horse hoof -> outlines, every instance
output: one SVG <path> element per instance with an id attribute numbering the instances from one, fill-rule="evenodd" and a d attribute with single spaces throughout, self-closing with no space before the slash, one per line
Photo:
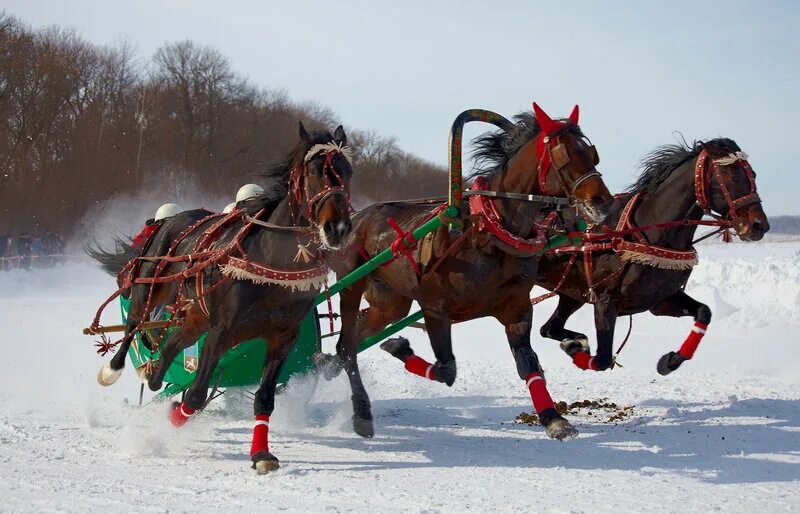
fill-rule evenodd
<path id="1" fill-rule="evenodd" d="M 150 377 L 151 376 L 147 368 L 149 367 L 146 365 L 144 365 L 135 369 L 135 371 L 141 383 L 145 385 L 148 385 Z"/>
<path id="2" fill-rule="evenodd" d="M 455 359 L 444 363 L 437 361 L 434 366 L 434 375 L 436 380 L 446 384 L 449 388 L 454 384 L 457 374 L 457 367 Z"/>
<path id="3" fill-rule="evenodd" d="M 678 353 L 676 352 L 669 352 L 660 358 L 657 365 L 657 370 L 660 375 L 665 376 L 676 370 L 687 359 Z"/>
<path id="4" fill-rule="evenodd" d="M 276 470 L 279 469 L 279 462 L 277 458 L 269 452 L 259 452 L 254 456 L 254 460 L 252 465 L 252 469 L 256 470 L 258 475 L 264 475 Z"/>
<path id="5" fill-rule="evenodd" d="M 98 372 L 97 376 L 97 380 L 100 385 L 106 387 L 110 386 L 118 380 L 122 373 L 124 368 L 118 370 L 114 370 L 111 368 L 109 363 L 105 363 Z"/>
<path id="6" fill-rule="evenodd" d="M 355 433 L 365 438 L 370 438 L 374 437 L 374 430 L 373 421 L 370 419 L 366 419 L 355 416 L 353 418 L 353 426 Z"/>
<path id="7" fill-rule="evenodd" d="M 339 358 L 335 355 L 331 355 L 321 352 L 315 352 L 312 356 L 312 362 L 325 379 L 326 381 L 330 381 L 338 376 L 342 372 L 343 367 Z"/>
<path id="8" fill-rule="evenodd" d="M 561 349 L 571 357 L 574 357 L 575 354 L 579 352 L 592 353 L 587 339 L 583 338 L 577 338 L 575 339 L 565 339 L 561 341 L 560 345 Z"/>
<path id="9" fill-rule="evenodd" d="M 549 423 L 546 427 L 546 432 L 550 438 L 562 441 L 575 438 L 579 433 L 564 417 L 558 417 Z"/>
<path id="10" fill-rule="evenodd" d="M 414 355 L 413 349 L 411 348 L 408 340 L 403 337 L 395 337 L 387 340 L 379 346 L 380 348 L 403 362 L 405 362 L 407 358 Z"/>

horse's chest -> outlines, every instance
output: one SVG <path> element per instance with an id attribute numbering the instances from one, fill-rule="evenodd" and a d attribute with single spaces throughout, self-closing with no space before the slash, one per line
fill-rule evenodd
<path id="1" fill-rule="evenodd" d="M 649 310 L 665 299 L 680 291 L 688 279 L 690 271 L 667 270 L 635 264 L 622 280 L 619 289 L 619 293 L 616 297 L 617 311 L 622 315 L 632 314 Z"/>

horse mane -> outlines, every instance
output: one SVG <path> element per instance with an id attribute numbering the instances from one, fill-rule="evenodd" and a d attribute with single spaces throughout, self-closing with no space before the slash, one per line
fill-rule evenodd
<path id="1" fill-rule="evenodd" d="M 708 141 L 696 140 L 691 143 L 684 141 L 674 144 L 665 145 L 658 147 L 643 157 L 640 163 L 641 173 L 634 183 L 628 187 L 627 191 L 634 194 L 639 193 L 646 195 L 656 191 L 661 184 L 676 170 L 689 160 L 693 159 L 704 149 L 709 150 L 713 155 L 718 156 L 741 150 L 733 140 L 726 138 L 717 138 Z"/>
<path id="2" fill-rule="evenodd" d="M 252 199 L 243 201 L 237 206 L 252 216 L 263 208 L 270 214 L 288 194 L 288 182 L 292 170 L 297 164 L 302 163 L 306 153 L 316 144 L 327 144 L 333 140 L 332 134 L 327 131 L 314 131 L 309 142 L 301 141 L 280 160 L 269 166 L 260 176 L 264 182 L 264 194 Z"/>
<path id="3" fill-rule="evenodd" d="M 472 179 L 480 176 L 489 180 L 506 172 L 510 162 L 523 146 L 540 134 L 541 128 L 532 112 L 523 112 L 513 116 L 514 124 L 510 131 L 500 130 L 486 133 L 475 138 L 472 142 L 474 148 L 471 154 L 475 163 L 474 167 L 468 178 Z M 579 127 L 567 122 L 564 127 L 552 135 L 559 136 L 569 133 L 581 137 L 585 137 Z M 563 118 L 558 120 L 564 122 Z"/>

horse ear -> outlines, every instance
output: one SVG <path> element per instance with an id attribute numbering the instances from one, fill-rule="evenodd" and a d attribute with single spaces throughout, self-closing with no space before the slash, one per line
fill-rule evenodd
<path id="1" fill-rule="evenodd" d="M 311 136 L 306 129 L 303 124 L 302 121 L 299 121 L 299 136 L 302 141 L 308 143 L 310 143 L 312 139 Z"/>
<path id="2" fill-rule="evenodd" d="M 541 129 L 544 134 L 549 134 L 559 129 L 560 127 L 560 123 L 553 120 L 540 108 L 536 102 L 533 102 L 533 110 L 537 121 Z"/>
<path id="3" fill-rule="evenodd" d="M 577 125 L 578 125 L 579 115 L 579 106 L 575 105 L 571 113 L 568 118 L 568 119 L 572 124 Z"/>
<path id="4" fill-rule="evenodd" d="M 334 141 L 341 146 L 345 146 L 347 142 L 347 137 L 344 129 L 342 125 L 339 125 L 335 130 L 333 136 Z"/>

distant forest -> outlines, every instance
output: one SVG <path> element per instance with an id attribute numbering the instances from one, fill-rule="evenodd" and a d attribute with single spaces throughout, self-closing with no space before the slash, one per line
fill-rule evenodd
<path id="1" fill-rule="evenodd" d="M 297 123 L 300 119 L 310 128 L 333 128 L 341 121 L 322 104 L 292 102 L 286 92 L 258 87 L 233 71 L 226 57 L 214 49 L 185 41 L 165 44 L 144 64 L 128 43 L 102 47 L 87 41 L 71 30 L 55 27 L 37 30 L 0 11 L 0 234 L 58 229 L 68 236 L 75 223 L 93 206 L 123 192 L 146 193 L 166 187 L 172 190 L 189 180 L 197 190 L 232 196 L 240 184 L 253 180 L 267 165 L 280 158 L 297 140 Z M 443 169 L 400 150 L 392 138 L 347 127 L 357 172 L 352 188 L 360 203 L 445 193 Z"/>

